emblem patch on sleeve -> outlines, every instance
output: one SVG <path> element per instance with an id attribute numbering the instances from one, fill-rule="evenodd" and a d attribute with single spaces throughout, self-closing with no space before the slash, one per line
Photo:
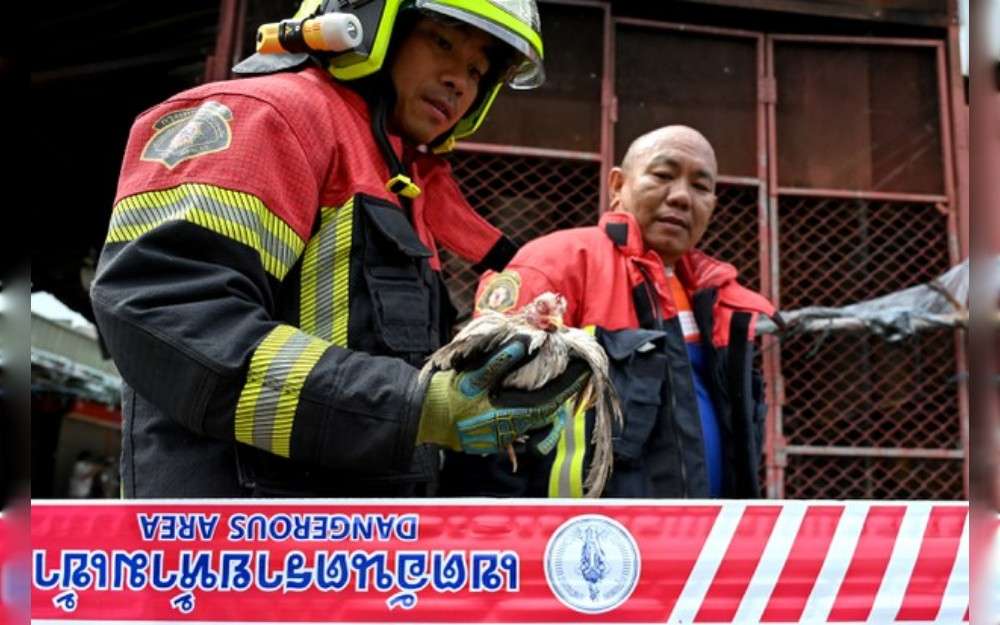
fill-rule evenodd
<path id="1" fill-rule="evenodd" d="M 222 151 L 230 146 L 232 134 L 230 124 L 233 115 L 230 109 L 223 104 L 213 101 L 207 101 L 198 107 L 175 111 L 162 116 L 153 124 L 154 134 L 147 143 L 140 158 L 144 161 L 159 162 L 171 169 L 181 162 L 206 154 Z"/>
<path id="2" fill-rule="evenodd" d="M 484 289 L 482 295 L 478 300 L 476 306 L 477 311 L 492 310 L 498 312 L 504 312 L 513 308 L 518 300 L 521 281 L 519 274 L 515 271 L 504 271 L 491 277 Z"/>

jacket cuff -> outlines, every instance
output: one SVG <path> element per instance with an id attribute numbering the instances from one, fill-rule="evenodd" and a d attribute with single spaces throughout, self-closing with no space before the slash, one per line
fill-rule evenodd
<path id="1" fill-rule="evenodd" d="M 481 260 L 471 268 L 477 273 L 481 273 L 487 270 L 502 271 L 514 256 L 518 252 L 519 248 L 512 240 L 505 236 L 501 236 Z"/>
<path id="2" fill-rule="evenodd" d="M 417 442 L 417 437 L 424 401 L 432 375 L 424 376 L 418 373 L 413 375 L 408 385 L 405 397 L 405 413 L 402 417 L 399 437 L 393 459 L 393 466 L 405 471 L 411 462 Z"/>

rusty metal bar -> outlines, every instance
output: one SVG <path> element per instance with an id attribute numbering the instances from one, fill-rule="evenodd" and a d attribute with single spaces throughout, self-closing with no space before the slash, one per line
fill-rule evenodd
<path id="1" fill-rule="evenodd" d="M 940 46 L 940 41 L 933 39 L 867 37 L 849 36 L 818 35 L 780 34 L 770 36 L 774 41 L 791 42 L 826 43 L 853 45 L 874 46 L 934 47 Z"/>
<path id="2" fill-rule="evenodd" d="M 758 200 L 758 231 L 760 290 L 768 297 L 771 291 L 770 267 L 772 262 L 771 245 L 771 222 L 769 214 L 768 156 L 768 109 L 770 98 L 767 93 L 761 93 L 768 79 L 766 40 L 763 35 L 757 35 L 755 48 L 757 65 L 756 122 L 756 140 Z M 769 406 L 765 419 L 764 459 L 765 465 L 765 491 L 768 498 L 777 498 L 783 494 L 783 462 L 779 462 L 778 446 L 781 441 L 780 433 L 776 426 L 776 414 L 781 411 L 772 394 L 776 384 L 776 361 L 779 344 L 776 337 L 766 336 L 761 338 L 762 360 L 762 372 L 767 390 L 765 399 Z"/>
<path id="3" fill-rule="evenodd" d="M 695 34 L 701 34 L 740 38 L 738 37 L 757 39 L 762 35 L 757 32 L 706 26 L 698 26 L 680 23 L 665 22 L 640 18 L 616 17 L 615 22 L 622 25 L 679 31 Z"/>
<path id="4" fill-rule="evenodd" d="M 236 32 L 239 0 L 221 0 L 218 33 L 214 52 L 206 59 L 205 76 L 205 81 L 209 82 L 227 79 L 229 76 Z"/>
<path id="5" fill-rule="evenodd" d="M 505 144 L 492 144 L 460 141 L 455 144 L 455 150 L 482 153 L 545 158 L 595 162 L 601 162 L 601 154 L 588 152 L 517 146 Z"/>
<path id="6" fill-rule="evenodd" d="M 774 305 L 780 309 L 780 261 L 778 245 L 779 223 L 778 216 L 776 134 L 776 102 L 770 97 L 763 103 L 764 133 L 763 158 L 766 183 L 761 191 L 763 219 L 767 227 L 767 238 L 761 241 L 768 264 L 762 267 L 762 288 Z M 766 443 L 768 494 L 769 498 L 785 498 L 786 441 L 783 432 L 783 406 L 785 402 L 781 364 L 780 342 L 776 336 L 766 336 L 762 339 L 764 374 L 767 381 L 768 413 L 767 418 L 770 441 Z M 775 81 L 774 56 L 774 45 L 770 36 L 764 36 L 762 53 L 763 75 L 767 81 Z"/>
<path id="7" fill-rule="evenodd" d="M 234 34 L 234 39 L 231 54 L 230 68 L 238 63 L 243 57 L 243 46 L 245 38 L 246 17 L 248 0 L 238 0 L 238 9 Z"/>
<path id="8" fill-rule="evenodd" d="M 957 264 L 964 257 L 968 257 L 967 246 L 964 255 L 959 242 L 959 231 L 958 214 L 960 209 L 956 190 L 954 153 L 952 138 L 952 113 L 948 85 L 948 68 L 945 44 L 939 44 L 936 49 L 939 99 L 939 110 L 942 139 L 942 159 L 945 172 L 945 184 L 948 197 L 948 242 L 951 265 Z M 970 492 L 970 441 L 969 436 L 970 402 L 968 390 L 969 373 L 964 338 L 961 332 L 955 331 L 955 350 L 956 370 L 958 381 L 958 407 L 959 427 L 963 456 L 963 494 L 968 499 Z"/>
<path id="9" fill-rule="evenodd" d="M 955 265 L 963 258 L 968 258 L 968 233 L 964 238 L 964 244 L 960 242 L 962 228 L 968 225 L 968 204 L 960 200 L 955 177 L 957 160 L 952 139 L 952 126 L 955 114 L 959 114 L 951 108 L 952 101 L 949 97 L 948 80 L 949 76 L 945 45 L 940 45 L 937 49 L 937 59 L 940 111 L 942 134 L 942 154 L 945 170 L 946 189 L 949 196 L 948 229 L 948 239 L 951 264 Z M 955 331 L 955 348 L 956 370 L 958 382 L 958 406 L 959 428 L 963 454 L 963 493 L 967 499 L 970 495 L 970 419 L 969 372 L 965 341 L 962 332 Z M 959 224 L 959 214 L 964 203 L 966 220 Z M 953 69 L 956 64 L 953 59 Z"/>
<path id="10" fill-rule="evenodd" d="M 959 248 L 957 232 L 957 213 L 954 169 L 952 144 L 950 102 L 948 95 L 947 82 L 947 68 L 944 45 L 939 44 L 936 49 L 936 55 L 938 82 L 939 112 L 939 120 L 942 139 L 941 144 L 941 157 L 945 172 L 945 189 L 949 208 L 948 233 L 948 241 L 951 264 L 954 265 L 960 262 L 961 256 Z"/>
<path id="11" fill-rule="evenodd" d="M 877 200 L 936 204 L 949 202 L 949 197 L 946 195 L 872 191 L 794 187 L 779 187 L 777 191 L 778 195 L 841 198 L 864 200 Z"/>
<path id="12" fill-rule="evenodd" d="M 603 23 L 603 66 L 601 92 L 601 143 L 600 148 L 601 154 L 599 214 L 606 212 L 609 207 L 609 196 L 608 181 L 610 170 L 614 164 L 614 126 L 617 121 L 617 99 L 615 93 L 615 56 L 614 52 L 615 42 L 614 24 L 611 15 L 610 6 L 605 5 Z"/>
<path id="13" fill-rule="evenodd" d="M 970 188 L 969 165 L 970 152 L 969 145 L 969 110 L 965 101 L 964 86 L 960 62 L 959 26 L 953 23 L 949 28 L 947 43 L 948 62 L 948 77 L 951 95 L 951 126 L 954 131 L 954 148 L 952 153 L 954 158 L 956 178 L 956 196 L 958 212 L 958 229 L 959 249 L 962 258 L 968 258 L 970 250 Z"/>
<path id="14" fill-rule="evenodd" d="M 760 186 L 765 185 L 763 181 L 766 174 L 762 173 L 760 178 L 755 177 L 743 176 L 719 175 L 716 180 L 719 183 L 731 185 L 752 186 Z M 759 170 L 764 168 L 758 167 Z"/>
<path id="15" fill-rule="evenodd" d="M 787 454 L 794 455 L 828 456 L 841 457 L 909 458 L 951 460 L 959 460 L 963 458 L 965 453 L 961 450 L 949 449 L 920 449 L 898 448 L 848 447 L 835 447 L 800 445 L 788 445 L 783 449 Z"/>

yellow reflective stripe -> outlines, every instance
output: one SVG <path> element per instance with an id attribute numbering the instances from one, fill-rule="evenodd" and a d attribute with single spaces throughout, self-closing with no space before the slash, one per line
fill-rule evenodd
<path id="1" fill-rule="evenodd" d="M 582 405 L 570 418 L 558 441 L 556 456 L 550 472 L 548 488 L 548 496 L 560 498 L 579 498 L 583 496 L 583 464 L 586 448 L 585 416 L 586 408 Z M 572 402 L 576 400 L 572 398 L 567 402 Z"/>
<path id="2" fill-rule="evenodd" d="M 331 342 L 335 345 L 347 348 L 350 306 L 350 292 L 349 279 L 354 213 L 353 199 L 337 211 L 335 219 L 335 245 L 333 268 L 333 286 L 332 309 L 333 328 Z"/>
<path id="3" fill-rule="evenodd" d="M 285 277 L 303 251 L 304 243 L 290 226 L 273 213 L 255 196 L 205 184 L 189 183 L 169 189 L 140 193 L 123 199 L 114 207 L 106 243 L 120 243 L 134 240 L 167 222 L 182 220 L 195 224 L 250 247 L 258 252 L 265 270 L 280 280 Z"/>
<path id="4" fill-rule="evenodd" d="M 239 441 L 285 457 L 289 457 L 292 429 L 302 389 L 308 376 L 329 346 L 326 342 L 299 331 L 291 326 L 283 325 L 275 328 L 261 343 L 252 357 L 246 383 L 238 400 L 234 425 L 235 437 Z"/>
<path id="5" fill-rule="evenodd" d="M 572 436 L 574 441 L 569 470 L 569 485 L 570 497 L 578 498 L 583 497 L 583 466 L 587 443 L 585 429 L 585 422 L 586 406 L 581 406 L 573 416 L 572 423 L 572 428 L 566 428 L 567 434 Z"/>
<path id="6" fill-rule="evenodd" d="M 568 493 L 561 492 L 560 487 L 560 477 L 562 467 L 566 466 L 567 444 L 567 432 L 571 429 L 568 423 L 566 428 L 564 428 L 558 440 L 556 448 L 556 457 L 550 472 L 548 488 L 548 497 L 552 498 L 569 497 Z"/>
<path id="7" fill-rule="evenodd" d="M 320 228 L 307 245 L 304 252 L 301 276 L 299 327 L 304 331 L 328 340 L 332 334 L 331 328 L 324 324 L 322 318 L 330 314 L 330 302 L 325 300 L 321 306 L 320 299 L 327 300 L 332 294 L 332 286 L 327 290 L 325 281 L 330 279 L 333 266 L 332 247 L 335 241 L 331 220 L 336 210 L 333 206 L 320 209 Z"/>
<path id="8" fill-rule="evenodd" d="M 271 451 L 275 454 L 286 458 L 290 456 L 290 442 L 294 419 L 298 405 L 301 391 L 308 376 L 329 345 L 321 340 L 311 338 L 308 346 L 298 356 L 295 360 L 291 370 L 283 385 L 286 390 L 282 393 L 274 419 L 271 447 Z"/>
<path id="9" fill-rule="evenodd" d="M 253 445 L 254 419 L 257 404 L 260 397 L 267 371 L 279 351 L 295 333 L 294 327 L 280 325 L 273 330 L 261 343 L 253 354 L 249 371 L 247 375 L 247 382 L 242 390 L 238 401 L 235 418 L 235 436 L 237 441 L 248 444 Z"/>
<path id="10" fill-rule="evenodd" d="M 553 498 L 564 497 L 578 498 L 583 497 L 583 464 L 587 445 L 585 424 L 586 406 L 581 404 L 572 416 L 570 421 L 564 429 L 557 444 L 556 458 L 550 471 L 548 490 L 548 496 Z M 591 325 L 580 328 L 594 336 L 597 327 Z M 577 399 L 573 397 L 566 401 L 570 405 Z"/>

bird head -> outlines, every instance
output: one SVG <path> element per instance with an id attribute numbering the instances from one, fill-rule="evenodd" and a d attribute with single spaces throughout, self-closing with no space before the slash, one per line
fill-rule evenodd
<path id="1" fill-rule="evenodd" d="M 538 296 L 521 310 L 525 322 L 538 329 L 548 332 L 553 332 L 563 327 L 563 318 L 567 305 L 563 296 L 550 292 L 545 292 Z"/>

